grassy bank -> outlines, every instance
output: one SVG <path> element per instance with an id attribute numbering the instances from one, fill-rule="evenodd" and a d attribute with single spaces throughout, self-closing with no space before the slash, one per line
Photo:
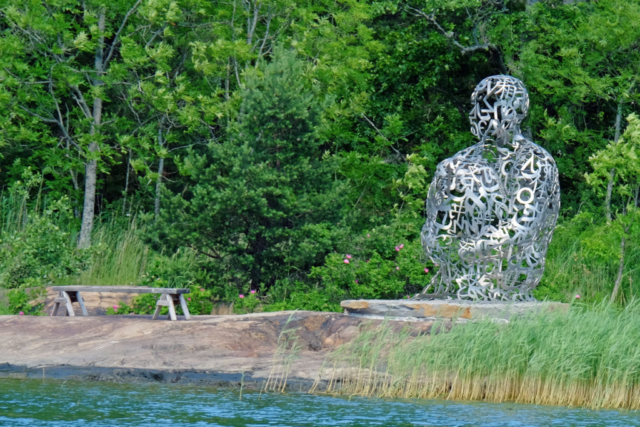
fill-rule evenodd
<path id="1" fill-rule="evenodd" d="M 573 306 L 567 313 L 552 313 L 514 320 L 508 324 L 482 322 L 456 325 L 447 333 L 436 333 L 443 325 L 437 326 L 428 334 L 412 338 L 408 333 L 394 335 L 387 326 L 365 329 L 358 338 L 342 347 L 329 358 L 335 376 L 328 391 L 351 395 L 411 398 L 442 398 L 456 400 L 512 401 L 522 403 L 610 408 L 640 409 L 640 328 L 640 303 L 633 301 L 622 310 L 603 304 L 590 308 Z"/>

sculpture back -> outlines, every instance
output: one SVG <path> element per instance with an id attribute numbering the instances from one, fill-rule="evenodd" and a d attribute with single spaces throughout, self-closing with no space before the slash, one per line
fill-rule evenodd
<path id="1" fill-rule="evenodd" d="M 451 297 L 478 300 L 533 300 L 531 291 L 537 286 L 543 274 L 545 256 L 557 220 L 560 203 L 558 172 L 554 160 L 546 150 L 523 137 L 519 127 L 528 109 L 528 95 L 521 81 L 509 76 L 493 76 L 482 81 L 473 93 L 474 107 L 471 112 L 472 131 L 480 140 L 477 144 L 460 152 L 439 164 L 428 194 L 426 205 L 426 222 L 422 231 L 422 241 L 426 254 L 441 269 L 417 298 Z"/>

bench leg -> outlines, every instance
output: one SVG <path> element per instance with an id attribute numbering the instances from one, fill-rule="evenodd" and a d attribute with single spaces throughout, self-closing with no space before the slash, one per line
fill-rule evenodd
<path id="1" fill-rule="evenodd" d="M 190 315 L 186 301 L 183 294 L 179 294 L 179 298 L 180 304 L 184 314 L 185 318 L 185 320 L 190 320 Z"/>
<path id="2" fill-rule="evenodd" d="M 62 294 L 66 301 L 67 315 L 70 316 L 75 317 L 75 313 L 72 304 L 71 299 L 69 295 L 66 291 L 63 291 Z"/>
<path id="3" fill-rule="evenodd" d="M 156 304 L 156 306 L 152 320 L 157 320 L 159 316 L 161 309 L 161 307 L 165 304 L 161 303 L 164 301 L 166 295 L 164 293 L 159 299 Z"/>
<path id="4" fill-rule="evenodd" d="M 64 292 L 59 292 L 59 294 L 54 300 L 54 305 L 51 314 L 51 316 L 56 316 L 58 313 L 61 304 L 63 303 L 67 304 L 67 299 L 63 293 Z"/>
<path id="5" fill-rule="evenodd" d="M 177 319 L 173 298 L 173 296 L 171 295 L 167 295 L 168 306 L 169 310 L 169 316 L 171 320 L 176 321 Z"/>
<path id="6" fill-rule="evenodd" d="M 55 302 L 51 313 L 50 316 L 56 316 L 58 312 L 60 305 L 60 303 L 59 302 Z"/>
<path id="7" fill-rule="evenodd" d="M 82 314 L 84 316 L 88 316 L 88 313 L 82 297 L 80 291 L 76 292 L 76 298 L 81 308 Z"/>

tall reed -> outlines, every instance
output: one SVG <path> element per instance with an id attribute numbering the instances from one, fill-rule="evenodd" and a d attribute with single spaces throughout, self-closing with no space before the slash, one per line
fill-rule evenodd
<path id="1" fill-rule="evenodd" d="M 365 329 L 358 338 L 338 349 L 330 358 L 335 374 L 327 391 L 353 395 L 412 398 L 442 398 L 456 400 L 510 401 L 523 403 L 612 408 L 640 409 L 640 304 L 633 300 L 623 310 L 604 304 L 588 309 L 574 306 L 567 312 L 553 312 L 515 319 L 506 325 L 487 321 L 454 325 L 449 332 L 439 333 L 443 325 L 435 325 L 431 333 L 413 337 L 407 332 L 394 335 L 388 325 Z"/>
<path id="2" fill-rule="evenodd" d="M 125 221 L 115 216 L 105 221 L 99 221 L 94 227 L 92 235 L 93 254 L 86 270 L 77 275 L 64 279 L 62 284 L 105 285 L 119 285 L 136 284 L 145 272 L 150 256 L 150 250 L 141 237 L 138 222 L 135 217 Z"/>

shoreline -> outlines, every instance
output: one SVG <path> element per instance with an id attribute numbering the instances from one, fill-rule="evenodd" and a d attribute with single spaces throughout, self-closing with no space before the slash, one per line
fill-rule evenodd
<path id="1" fill-rule="evenodd" d="M 308 390 L 314 387 L 325 388 L 330 372 L 323 372 L 323 366 L 329 353 L 358 335 L 362 325 L 377 325 L 383 321 L 358 318 L 340 313 L 326 312 L 295 311 L 291 312 L 257 313 L 245 315 L 195 316 L 189 321 L 151 320 L 151 316 L 92 316 L 88 317 L 0 316 L 0 378 L 49 379 L 92 381 L 172 383 L 238 387 L 257 389 L 276 381 L 286 383 L 286 388 Z M 408 325 L 417 332 L 427 331 L 433 322 L 390 322 L 398 331 Z"/>
<path id="2" fill-rule="evenodd" d="M 149 383 L 164 384 L 190 385 L 210 387 L 239 388 L 256 391 L 261 390 L 267 379 L 263 377 L 254 377 L 250 374 L 244 373 L 232 373 L 212 371 L 188 370 L 178 370 L 84 366 L 69 366 L 59 365 L 40 367 L 32 367 L 21 365 L 1 364 L 0 369 L 0 379 L 73 381 L 92 382 L 104 382 L 145 384 Z M 325 380 L 316 381 L 316 380 L 300 378 L 288 378 L 285 389 L 306 392 L 319 383 L 318 391 L 323 391 L 329 383 Z"/>

